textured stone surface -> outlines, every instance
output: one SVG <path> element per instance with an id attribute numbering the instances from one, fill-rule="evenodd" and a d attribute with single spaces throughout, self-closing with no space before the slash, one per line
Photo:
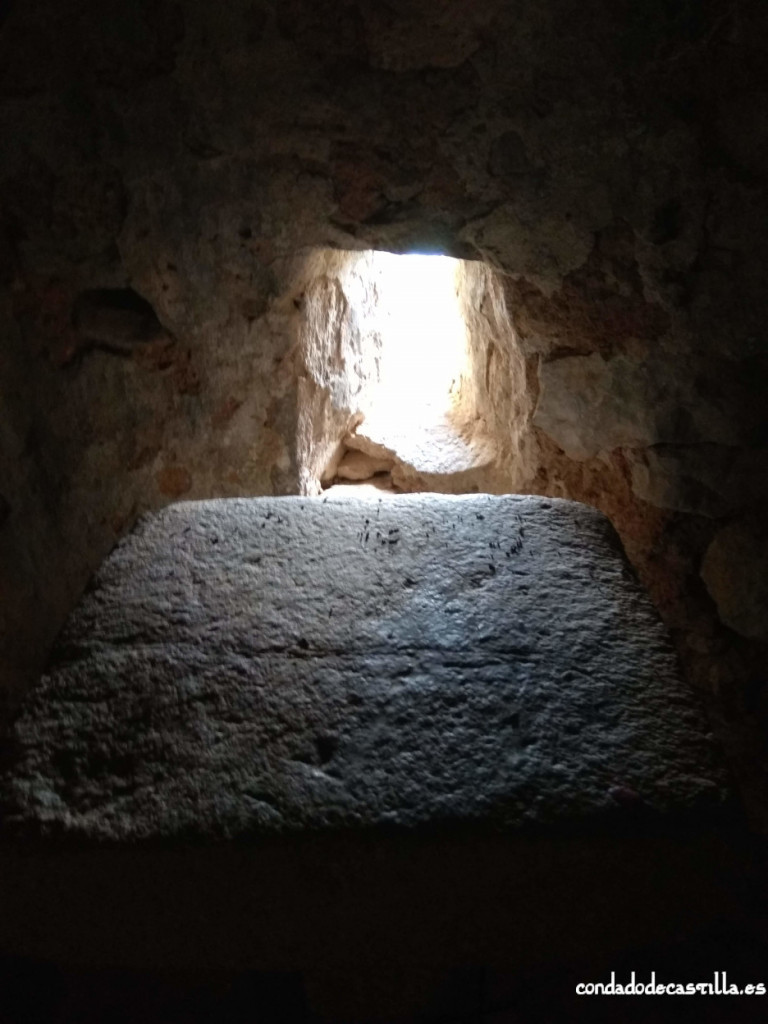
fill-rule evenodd
<path id="1" fill-rule="evenodd" d="M 721 619 L 732 629 L 745 636 L 768 640 L 768 531 L 764 522 L 735 521 L 717 533 L 707 550 L 702 563 L 701 575 L 710 594 L 717 604 Z"/>
<path id="2" fill-rule="evenodd" d="M 0 629 L 0 720 L 41 671 L 50 644 L 93 570 L 142 513 L 173 500 L 301 492 L 301 439 L 308 439 L 321 464 L 337 454 L 313 433 L 352 429 L 323 403 L 303 414 L 322 389 L 298 355 L 319 292 L 340 296 L 338 275 L 325 266 L 302 276 L 293 265 L 320 249 L 430 249 L 491 263 L 503 276 L 506 330 L 493 329 L 483 347 L 488 385 L 483 415 L 511 474 L 504 488 L 588 501 L 608 514 L 672 633 L 689 682 L 702 692 L 749 795 L 753 819 L 768 831 L 768 779 L 763 742 L 747 757 L 747 736 L 765 734 L 768 721 L 768 649 L 764 640 L 730 630 L 701 582 L 701 559 L 725 517 L 768 513 L 758 478 L 767 455 L 765 410 L 768 235 L 764 121 L 768 10 L 763 0 L 649 0 L 641 5 L 590 0 L 505 0 L 373 3 L 368 0 L 230 0 L 225 8 L 196 0 L 121 5 L 100 0 L 32 0 L 5 4 L 0 15 Z M 129 289 L 150 304 L 161 330 L 155 334 L 92 315 L 85 297 Z M 500 305 L 476 295 L 467 312 L 477 328 L 497 320 Z M 746 569 L 732 590 L 752 588 Z M 328 333 L 344 322 L 327 316 Z"/>
<path id="3" fill-rule="evenodd" d="M 630 454 L 632 489 L 638 497 L 659 507 L 716 518 L 743 507 L 745 500 L 760 507 L 768 503 L 768 448 L 735 449 L 731 447 L 700 443 L 689 446 L 658 445 Z"/>
<path id="4" fill-rule="evenodd" d="M 699 393 L 699 383 L 693 379 L 687 361 L 670 359 L 666 375 L 657 378 L 648 359 L 617 356 L 609 361 L 594 353 L 587 357 L 567 357 L 545 364 L 540 374 L 541 398 L 533 422 L 545 431 L 574 459 L 583 459 L 606 450 L 649 446 L 661 442 L 672 442 L 738 446 L 747 442 L 764 418 L 759 397 L 760 381 L 736 381 L 732 370 L 715 394 Z M 730 411 L 738 403 L 742 414 L 735 420 Z"/>
<path id="5" fill-rule="evenodd" d="M 496 447 L 486 436 L 462 436 L 446 416 L 441 422 L 423 424 L 417 423 L 405 424 L 401 427 L 388 423 L 381 426 L 368 418 L 355 432 L 344 439 L 350 451 L 368 455 L 372 459 L 379 458 L 382 463 L 389 457 L 391 477 L 394 485 L 402 491 L 431 491 L 441 493 L 489 492 L 494 486 L 501 491 L 504 474 L 499 472 Z"/>
<path id="6" fill-rule="evenodd" d="M 16 726 L 16 763 L 6 789 L 9 824 L 107 838 L 256 833 L 381 826 L 492 825 L 504 829 L 602 818 L 629 804 L 668 814 L 718 804 L 722 784 L 699 718 L 680 681 L 663 626 L 623 560 L 612 529 L 599 512 L 569 501 L 483 497 L 414 496 L 388 499 L 252 499 L 178 504 L 149 517 L 107 558 L 59 639 L 51 667 L 29 699 Z"/>
<path id="7" fill-rule="evenodd" d="M 347 450 L 343 456 L 337 469 L 337 477 L 342 480 L 351 481 L 365 481 L 377 474 L 388 473 L 392 468 L 393 462 L 392 458 L 370 456 L 361 451 Z"/>

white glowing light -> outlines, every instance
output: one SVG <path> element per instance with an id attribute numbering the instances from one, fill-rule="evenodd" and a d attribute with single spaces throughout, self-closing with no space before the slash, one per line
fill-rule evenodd
<path id="1" fill-rule="evenodd" d="M 378 252 L 372 255 L 378 297 L 375 326 L 381 337 L 380 385 L 371 414 L 375 418 L 396 417 L 402 426 L 404 421 L 422 423 L 448 415 L 457 401 L 462 376 L 467 364 L 467 330 L 459 305 L 457 290 L 458 260 L 443 256 L 405 255 L 400 256 Z"/>

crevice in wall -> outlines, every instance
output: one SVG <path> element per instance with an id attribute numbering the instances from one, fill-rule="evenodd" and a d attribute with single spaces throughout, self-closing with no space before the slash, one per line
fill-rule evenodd
<path id="1" fill-rule="evenodd" d="M 72 324 L 77 340 L 79 350 L 96 348 L 116 354 L 131 356 L 137 347 L 170 338 L 150 303 L 131 288 L 101 288 L 82 291 L 73 303 Z"/>

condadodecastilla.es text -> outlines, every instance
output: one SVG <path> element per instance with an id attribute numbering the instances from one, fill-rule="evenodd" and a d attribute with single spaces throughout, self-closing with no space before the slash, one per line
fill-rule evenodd
<path id="1" fill-rule="evenodd" d="M 623 983 L 616 980 L 615 972 L 611 972 L 611 979 L 607 982 L 598 982 L 580 983 L 576 985 L 576 994 L 581 995 L 693 995 L 724 996 L 751 995 L 764 996 L 766 992 L 766 984 L 761 982 L 739 985 L 728 981 L 726 971 L 714 971 L 713 981 L 684 983 L 678 982 L 657 980 L 656 971 L 652 972 L 649 981 L 637 980 L 636 972 L 632 971 L 629 981 Z"/>

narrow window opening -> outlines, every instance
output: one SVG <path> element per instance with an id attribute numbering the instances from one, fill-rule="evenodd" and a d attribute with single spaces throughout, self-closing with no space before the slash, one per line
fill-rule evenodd
<path id="1" fill-rule="evenodd" d="M 406 255 L 402 256 L 377 252 L 372 255 L 371 266 L 375 274 L 376 300 L 373 311 L 373 326 L 380 339 L 379 383 L 372 393 L 366 420 L 367 429 L 379 431 L 383 437 L 396 437 L 402 433 L 428 432 L 437 426 L 453 424 L 461 400 L 462 384 L 469 371 L 467 328 L 458 299 L 458 260 L 443 256 Z"/>
<path id="2" fill-rule="evenodd" d="M 470 492 L 507 490 L 514 429 L 523 409 L 518 396 L 524 375 L 516 339 L 504 305 L 501 283 L 485 265 L 436 255 L 320 251 L 309 262 L 308 278 L 301 289 L 302 345 L 305 372 L 299 388 L 299 434 L 297 452 L 304 493 L 317 493 L 323 487 L 364 483 L 396 491 Z"/>

